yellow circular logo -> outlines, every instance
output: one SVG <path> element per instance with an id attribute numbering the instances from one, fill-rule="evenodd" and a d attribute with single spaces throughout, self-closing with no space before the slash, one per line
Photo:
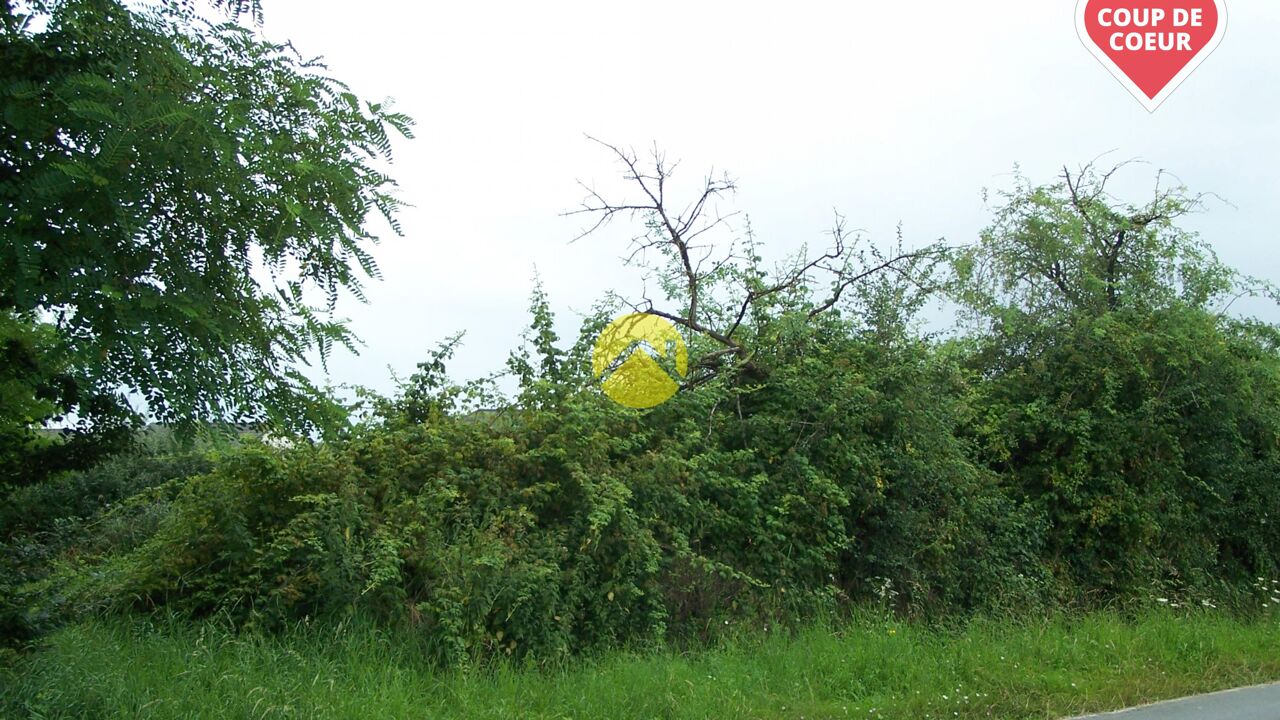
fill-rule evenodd
<path id="1" fill-rule="evenodd" d="M 688 362 L 687 349 L 683 339 L 673 325 L 661 317 L 644 313 L 634 313 L 617 318 L 600 333 L 593 348 L 592 359 L 593 375 L 599 379 L 604 393 L 616 402 L 627 407 L 642 409 L 656 406 L 671 398 L 679 388 L 677 379 L 686 376 Z"/>

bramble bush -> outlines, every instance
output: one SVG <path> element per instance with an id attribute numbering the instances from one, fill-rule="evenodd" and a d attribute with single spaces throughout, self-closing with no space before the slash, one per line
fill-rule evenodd
<path id="1" fill-rule="evenodd" d="M 482 383 L 454 386 L 442 375 L 451 344 L 425 363 L 394 398 L 373 398 L 370 414 L 341 440 L 291 448 L 247 447 L 220 456 L 211 471 L 189 477 L 167 490 L 167 510 L 149 538 L 61 576 L 83 607 L 166 607 L 271 627 L 301 618 L 360 611 L 417 628 L 442 661 L 456 663 L 493 653 L 553 658 L 597 645 L 653 641 L 670 635 L 708 637 L 725 622 L 795 618 L 882 593 L 887 582 L 901 610 L 940 610 L 1034 601 L 1036 564 L 1027 525 L 999 491 L 994 474 L 971 463 L 952 430 L 958 422 L 953 404 L 936 402 L 953 391 L 959 369 L 930 355 L 928 344 L 895 334 L 892 343 L 834 317 L 816 329 L 782 337 L 758 361 L 770 380 L 741 387 L 731 379 L 716 379 L 647 413 L 621 408 L 597 391 L 590 375 L 588 350 L 598 318 L 570 350 L 555 349 L 547 304 L 535 295 L 532 349 L 511 358 L 522 385 L 517 399 L 496 412 L 475 412 L 468 405 L 489 395 Z"/>

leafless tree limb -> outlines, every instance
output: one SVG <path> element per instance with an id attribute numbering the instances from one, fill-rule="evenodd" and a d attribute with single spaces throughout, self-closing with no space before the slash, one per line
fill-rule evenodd
<path id="1" fill-rule="evenodd" d="M 939 246 L 884 255 L 855 247 L 861 236 L 846 230 L 844 218 L 838 214 L 830 248 L 818 256 L 800 259 L 768 278 L 763 272 L 733 272 L 739 262 L 755 260 L 735 253 L 733 247 L 719 256 L 712 245 L 693 242 L 710 231 L 724 226 L 737 212 L 722 214 L 716 202 L 735 192 L 736 184 L 726 175 L 708 174 L 694 197 L 680 212 L 673 212 L 668 183 L 677 165 L 669 162 L 655 146 L 646 163 L 642 163 L 636 151 L 587 137 L 611 152 L 625 169 L 624 177 L 639 194 L 633 199 L 612 202 L 592 187 L 582 184 L 587 193 L 580 208 L 563 213 L 567 216 L 585 215 L 593 220 L 573 240 L 593 234 L 619 216 L 644 219 L 647 231 L 632 238 L 626 262 L 631 263 L 651 249 L 662 253 L 672 261 L 671 274 L 684 296 L 685 307 L 680 312 L 659 308 L 648 298 L 626 303 L 635 311 L 655 315 L 715 341 L 724 347 L 701 357 L 695 366 L 712 374 L 725 358 L 732 357 L 741 368 L 752 369 L 752 352 L 737 335 L 751 309 L 776 296 L 805 288 L 820 274 L 830 278 L 831 292 L 806 312 L 810 320 L 835 308 L 849 288 L 877 274 L 890 271 L 906 276 L 917 261 L 943 252 Z M 733 295 L 740 298 L 730 306 L 708 311 L 706 294 L 713 282 L 729 276 L 739 284 Z M 703 374 L 690 380 L 691 384 L 703 381 L 711 375 Z"/>

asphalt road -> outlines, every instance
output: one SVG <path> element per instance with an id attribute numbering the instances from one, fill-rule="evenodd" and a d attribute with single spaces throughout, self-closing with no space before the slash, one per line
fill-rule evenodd
<path id="1" fill-rule="evenodd" d="M 1280 720 L 1280 682 L 1265 685 L 1229 690 L 1163 702 L 1115 712 L 1085 716 L 1073 720 L 1084 720 L 1088 718 L 1124 720 Z"/>

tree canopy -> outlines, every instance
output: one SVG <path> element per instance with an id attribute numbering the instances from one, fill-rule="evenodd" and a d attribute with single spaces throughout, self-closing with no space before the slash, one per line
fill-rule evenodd
<path id="1" fill-rule="evenodd" d="M 394 134 L 410 135 L 411 120 L 382 104 L 365 102 L 290 45 L 268 42 L 238 20 L 242 12 L 257 15 L 257 3 L 215 3 L 228 14 L 210 22 L 187 3 L 127 4 L 113 0 L 54 0 L 50 2 L 3 3 L 0 54 L 0 305 L 10 353 L 27 355 L 29 401 L 19 423 L 73 414 L 89 427 L 140 414 L 171 423 L 275 419 L 307 429 L 325 423 L 325 402 L 300 367 L 354 338 L 332 312 L 341 293 L 361 296 L 361 279 L 379 272 L 368 248 L 376 239 L 370 223 L 379 216 L 398 234 L 394 181 L 385 173 Z M 39 347 L 17 335 L 42 337 Z"/>

